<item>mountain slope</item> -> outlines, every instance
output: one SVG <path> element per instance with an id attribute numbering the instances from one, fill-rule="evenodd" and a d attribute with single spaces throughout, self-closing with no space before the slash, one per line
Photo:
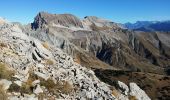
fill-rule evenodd
<path id="1" fill-rule="evenodd" d="M 63 28 L 60 27 L 47 24 L 42 24 L 47 27 L 43 27 L 45 28 L 40 27 L 34 32 L 35 31 L 27 32 L 32 36 L 37 38 L 43 41 L 47 41 L 59 47 L 79 61 L 80 64 L 91 66 L 93 68 L 97 68 L 96 65 L 99 68 L 116 69 L 121 69 L 125 70 L 151 72 L 160 74 L 164 74 L 164 68 L 166 68 L 170 65 L 168 55 L 169 55 L 167 51 L 169 47 L 169 42 L 165 43 L 163 39 L 158 39 L 159 35 L 165 37 L 170 37 L 164 33 L 154 33 L 154 32 L 148 35 L 147 34 L 143 32 L 137 33 L 139 32 L 134 32 L 123 29 L 113 22 L 95 17 L 84 17 L 86 18 L 81 21 L 82 22 L 84 26 L 82 27 L 91 28 L 89 29 L 81 29 Z M 161 53 L 163 48 L 159 47 L 163 45 L 164 45 L 166 49 L 166 53 L 164 54 L 159 54 Z M 91 57 L 95 60 L 89 60 L 89 61 L 82 59 L 85 58 L 91 59 Z M 58 17 L 54 17 L 55 20 L 59 20 Z M 34 22 L 37 22 L 37 17 L 36 17 Z M 169 40 L 165 38 L 164 38 L 167 42 Z M 34 27 L 34 23 L 33 22 L 32 27 Z M 163 60 L 167 58 L 167 61 Z M 99 62 L 102 61 L 104 62 Z M 109 67 L 112 66 L 114 67 Z"/>
<path id="2" fill-rule="evenodd" d="M 52 44 L 45 42 L 40 41 L 39 39 L 31 36 L 25 31 L 26 27 L 13 23 L 3 21 L 3 23 L 0 23 L 0 52 L 0 77 L 1 93 L 3 93 L 1 98 L 4 99 L 16 100 L 21 99 L 27 100 L 50 99 L 107 99 L 114 100 L 119 98 L 123 100 L 128 99 L 129 96 L 133 96 L 137 98 L 142 100 L 142 98 L 150 100 L 146 93 L 138 87 L 135 83 L 130 83 L 129 87 L 125 85 L 127 90 L 131 90 L 124 94 L 124 91 L 117 89 L 113 86 L 111 86 L 101 81 L 97 78 L 92 70 L 82 66 L 75 61 L 72 57 L 65 53 L 59 48 Z M 121 86 L 122 82 L 118 84 L 119 88 L 125 88 Z M 137 95 L 140 93 L 142 95 Z"/>
<path id="3" fill-rule="evenodd" d="M 170 67 L 169 50 L 169 37 L 168 32 L 141 32 L 131 31 L 123 28 L 116 23 L 103 19 L 92 16 L 88 16 L 81 20 L 83 24 L 83 28 L 68 28 L 55 26 L 44 24 L 45 27 L 41 28 L 40 26 L 36 31 L 27 32 L 32 36 L 37 38 L 43 41 L 47 41 L 52 44 L 60 48 L 70 55 L 79 63 L 84 66 L 89 67 L 95 70 L 97 69 L 101 70 L 106 69 L 112 71 L 112 70 L 127 71 L 139 73 L 150 73 L 158 75 L 168 75 L 169 65 Z M 136 82 L 141 86 L 142 86 L 142 83 Z M 155 100 L 158 97 L 153 96 Z M 103 76 L 96 75 L 100 78 Z M 49 38 L 43 38 L 47 36 Z M 39 34 L 36 36 L 37 32 Z"/>
<path id="4" fill-rule="evenodd" d="M 142 86 L 149 84 L 149 85 L 154 86 L 154 84 L 150 84 L 146 80 L 144 84 L 138 81 L 143 76 L 139 73 L 148 74 L 154 74 L 157 76 L 167 76 L 169 71 L 170 61 L 170 55 L 169 51 L 170 49 L 169 32 L 138 32 L 125 29 L 121 27 L 121 25 L 111 21 L 93 16 L 88 16 L 81 20 L 75 16 L 70 14 L 51 14 L 44 12 L 40 12 L 35 18 L 34 22 L 25 26 L 18 23 L 10 23 L 3 20 L 0 28 L 1 36 L 1 58 L 1 62 L 9 65 L 9 67 L 16 71 L 15 75 L 17 79 L 13 80 L 6 79 L 14 83 L 8 90 L 9 92 L 24 93 L 25 98 L 29 94 L 34 94 L 33 98 L 39 97 L 43 90 L 43 95 L 48 98 L 73 99 L 102 99 L 115 99 L 126 100 L 134 97 L 140 100 L 149 100 L 150 96 L 154 99 L 158 99 L 160 97 L 154 96 L 157 94 L 149 94 L 148 89 Z M 136 73 L 140 75 L 134 80 L 129 74 L 123 81 L 121 77 L 120 78 L 125 84 L 119 81 L 118 77 L 113 75 L 121 74 L 121 72 Z M 22 92 L 23 88 L 16 92 L 15 87 L 17 83 L 21 88 L 23 85 L 26 92 Z M 148 97 L 143 90 L 140 89 L 137 85 L 141 86 L 149 95 Z M 11 93 L 11 97 L 15 97 L 21 94 L 13 95 Z M 147 80 L 154 77 L 146 77 Z M 160 91 L 160 95 L 164 95 L 164 93 Z M 109 79 L 104 76 L 109 75 Z M 166 83 L 166 79 L 161 81 Z M 158 84 L 162 82 L 155 81 Z M 103 69 L 107 71 L 103 73 Z M 64 87 L 68 87 L 68 89 L 64 89 Z M 167 98 L 170 94 L 166 94 Z M 51 96 L 45 96 L 49 94 Z M 132 81 L 127 81 L 128 79 Z"/>

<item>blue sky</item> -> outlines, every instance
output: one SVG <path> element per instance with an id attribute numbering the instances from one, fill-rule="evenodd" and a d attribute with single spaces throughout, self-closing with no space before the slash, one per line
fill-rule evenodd
<path id="1" fill-rule="evenodd" d="M 11 21 L 17 21 L 25 24 L 28 23 L 32 22 L 37 13 L 41 11 L 45 11 L 47 12 L 60 14 L 61 13 L 70 13 L 82 18 L 86 16 L 97 16 L 103 18 L 109 19 L 115 22 L 125 23 L 126 22 L 134 22 L 138 20 L 170 20 L 170 0 L 1 0 L 0 3 L 0 16 L 5 18 Z"/>

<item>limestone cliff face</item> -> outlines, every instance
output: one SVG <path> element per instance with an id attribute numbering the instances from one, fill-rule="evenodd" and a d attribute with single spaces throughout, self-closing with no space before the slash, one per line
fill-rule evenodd
<path id="1" fill-rule="evenodd" d="M 36 37 L 43 41 L 47 41 L 61 48 L 70 55 L 79 60 L 81 64 L 85 65 L 87 64 L 91 66 L 96 68 L 96 66 L 100 67 L 107 66 L 103 68 L 120 69 L 135 71 L 151 72 L 155 73 L 164 74 L 164 70 L 167 70 L 169 65 L 169 54 L 168 50 L 169 46 L 168 37 L 170 36 L 165 33 L 154 33 L 136 32 L 130 31 L 123 29 L 120 25 L 110 21 L 92 16 L 85 17 L 82 21 L 77 18 L 73 18 L 78 20 L 74 22 L 69 21 L 75 27 L 68 27 L 61 23 L 56 23 L 58 25 L 47 24 L 52 21 L 53 23 L 57 20 L 68 22 L 67 19 L 61 19 L 57 16 L 67 16 L 65 15 L 54 15 L 45 13 L 46 19 L 48 23 L 44 23 L 36 18 L 45 19 L 40 17 L 36 17 L 32 27 L 36 27 L 37 22 L 43 23 L 43 28 L 39 27 L 39 29 L 34 32 L 27 32 L 29 33 L 33 33 L 29 35 L 37 35 Z M 92 58 L 95 60 L 84 61 L 83 57 L 86 58 Z M 78 22 L 82 24 L 82 28 L 80 24 L 74 24 Z M 36 34 L 34 33 L 38 33 L 38 35 Z M 113 66 L 112 68 L 109 66 Z M 40 26 L 42 25 L 38 24 Z"/>
<path id="2" fill-rule="evenodd" d="M 168 38 L 169 36 L 170 35 L 166 33 L 156 32 L 147 33 L 141 32 L 136 32 L 135 34 L 131 34 L 130 39 L 130 44 L 135 52 L 140 56 L 147 59 L 150 62 L 154 65 L 159 66 L 166 68 L 168 67 L 170 63 L 169 62 L 169 54 L 167 50 L 169 50 L 168 48 L 170 47 L 169 44 L 170 42 Z"/>

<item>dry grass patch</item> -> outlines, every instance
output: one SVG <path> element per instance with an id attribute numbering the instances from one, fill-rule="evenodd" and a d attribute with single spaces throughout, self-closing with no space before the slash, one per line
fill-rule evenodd
<path id="1" fill-rule="evenodd" d="M 46 65 L 53 65 L 54 63 L 54 61 L 50 59 L 47 59 L 46 61 Z"/>
<path id="2" fill-rule="evenodd" d="M 81 62 L 80 58 L 76 57 L 75 59 L 74 57 L 74 62 L 77 62 L 75 63 L 81 64 Z"/>
<path id="3" fill-rule="evenodd" d="M 31 94 L 33 93 L 33 90 L 34 86 L 33 88 L 32 82 L 33 82 L 38 79 L 38 76 L 35 74 L 31 72 L 30 71 L 30 75 L 27 81 L 27 82 L 22 84 L 20 92 L 22 93 Z"/>
<path id="4" fill-rule="evenodd" d="M 73 88 L 73 86 L 67 81 L 63 81 L 62 83 L 64 84 L 62 84 L 60 90 L 61 88 L 62 93 L 68 94 L 72 92 Z"/>
<path id="5" fill-rule="evenodd" d="M 137 96 L 129 96 L 129 100 L 139 100 L 135 97 Z"/>
<path id="6" fill-rule="evenodd" d="M 11 84 L 8 90 L 10 92 L 18 92 L 28 94 L 32 94 L 33 92 L 33 86 L 29 84 L 25 83 L 23 83 L 21 87 L 14 83 L 12 84 Z"/>
<path id="7" fill-rule="evenodd" d="M 43 93 L 39 93 L 38 96 L 38 100 L 44 100 L 46 97 L 47 96 Z M 51 100 L 51 99 L 50 98 L 50 100 Z"/>
<path id="8" fill-rule="evenodd" d="M 8 89 L 9 92 L 20 92 L 20 86 L 16 85 L 18 84 L 12 83 Z"/>
<path id="9" fill-rule="evenodd" d="M 0 79 L 6 79 L 11 80 L 13 75 L 14 75 L 14 71 L 8 69 L 6 64 L 2 63 L 0 63 Z"/>
<path id="10" fill-rule="evenodd" d="M 112 92 L 112 96 L 113 94 L 116 98 L 118 95 L 118 94 L 117 90 L 113 90 Z"/>
<path id="11" fill-rule="evenodd" d="M 44 48 L 49 49 L 49 45 L 48 42 L 43 42 L 42 44 Z"/>
<path id="12" fill-rule="evenodd" d="M 62 81 L 55 83 L 54 84 L 53 80 L 49 79 L 46 81 L 45 80 L 43 81 L 41 80 L 40 84 L 41 86 L 45 86 L 48 90 L 51 94 L 52 93 L 57 96 L 60 94 L 58 93 L 70 94 L 72 92 L 73 88 L 73 87 L 70 83 L 66 81 Z"/>
<path id="13" fill-rule="evenodd" d="M 23 83 L 21 87 L 14 83 L 11 84 L 8 90 L 10 92 L 18 92 L 28 94 L 32 94 L 33 92 L 33 88 L 34 88 L 32 84 L 32 82 L 38 79 L 38 76 L 34 74 L 31 72 L 30 71 L 30 75 L 27 81 L 28 82 Z"/>
<path id="14" fill-rule="evenodd" d="M 23 83 L 21 87 L 20 88 L 20 92 L 23 93 L 28 94 L 32 94 L 33 92 L 33 86 L 29 84 Z"/>
<path id="15" fill-rule="evenodd" d="M 4 43 L 0 43 L 0 48 L 6 47 L 8 46 Z"/>
<path id="16" fill-rule="evenodd" d="M 0 100 L 8 100 L 7 97 L 8 97 L 6 92 L 3 87 L 3 85 L 0 85 Z"/>

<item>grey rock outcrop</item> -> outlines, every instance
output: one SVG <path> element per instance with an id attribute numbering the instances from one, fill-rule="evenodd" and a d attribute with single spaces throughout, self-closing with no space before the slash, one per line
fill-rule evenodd
<path id="1" fill-rule="evenodd" d="M 10 86 L 12 83 L 12 82 L 5 79 L 1 79 L 0 81 L 0 85 L 4 86 L 0 88 L 4 88 L 4 90 L 7 90 Z"/>
<path id="2" fill-rule="evenodd" d="M 111 94 L 111 90 L 108 85 L 102 82 L 95 76 L 93 71 L 82 66 L 73 61 L 72 57 L 69 56 L 61 50 L 49 44 L 49 48 L 45 48 L 42 44 L 42 42 L 32 37 L 27 36 L 18 26 L 10 23 L 6 23 L 6 27 L 1 27 L 0 34 L 0 43 L 4 43 L 5 46 L 1 48 L 0 58 L 1 62 L 7 63 L 10 67 L 12 69 L 16 72 L 14 76 L 17 80 L 22 82 L 26 85 L 31 76 L 31 73 L 36 75 L 41 79 L 40 82 L 33 81 L 33 84 L 37 84 L 35 86 L 33 85 L 35 89 L 34 90 L 35 95 L 38 95 L 40 93 L 48 93 L 49 91 L 45 89 L 40 87 L 40 83 L 44 80 L 45 81 L 49 79 L 53 80 L 54 83 L 67 81 L 72 87 L 74 89 L 76 86 L 76 90 L 73 91 L 68 94 L 65 94 L 61 92 L 59 92 L 59 97 L 57 97 L 50 92 L 49 94 L 50 96 L 54 96 L 54 98 L 67 99 L 85 99 L 89 98 L 104 99 L 115 99 L 115 97 Z M 26 94 L 10 94 L 10 96 L 8 96 L 12 98 L 16 96 L 23 98 L 27 97 Z M 25 95 L 25 97 L 22 97 L 22 95 Z M 49 98 L 49 96 L 48 96 L 44 98 Z"/>
<path id="3" fill-rule="evenodd" d="M 130 94 L 131 96 L 135 96 L 138 100 L 151 100 L 144 91 L 137 86 L 136 83 L 131 83 L 129 84 L 130 90 Z"/>
<path id="4" fill-rule="evenodd" d="M 96 27 L 110 29 L 108 28 L 113 29 L 124 28 L 122 27 L 121 26 L 121 25 L 117 23 L 115 23 L 111 21 L 105 19 L 99 18 L 95 16 L 86 16 L 83 20 L 84 24 L 90 26 L 95 25 Z"/>
<path id="5" fill-rule="evenodd" d="M 125 83 L 118 81 L 118 87 L 119 85 L 118 89 L 119 88 L 121 92 L 122 93 L 125 95 L 122 95 L 118 98 L 124 98 L 124 99 L 132 97 L 138 100 L 151 100 L 145 92 L 141 89 L 140 88 L 136 83 L 130 83 L 129 86 L 129 88 Z"/>

